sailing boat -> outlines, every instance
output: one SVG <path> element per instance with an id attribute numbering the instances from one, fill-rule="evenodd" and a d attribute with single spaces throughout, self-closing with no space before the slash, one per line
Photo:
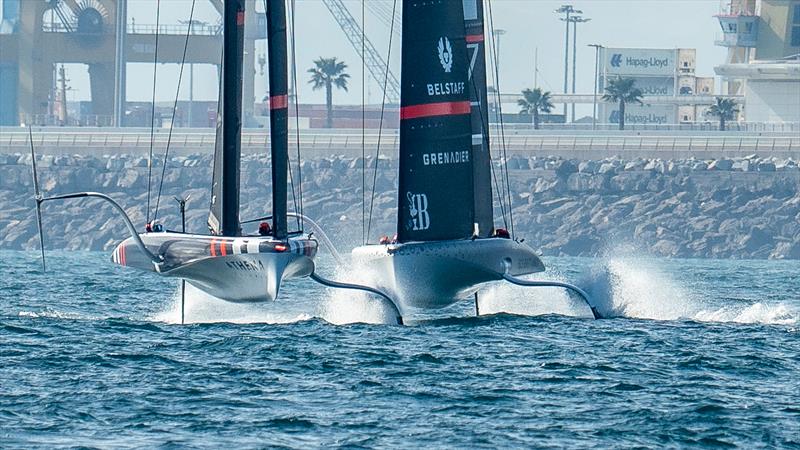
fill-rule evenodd
<path id="1" fill-rule="evenodd" d="M 232 302 L 262 302 L 276 299 L 284 279 L 307 277 L 326 286 L 366 291 L 377 295 L 387 302 L 388 297 L 373 288 L 328 280 L 315 273 L 314 258 L 318 249 L 318 238 L 338 256 L 324 233 L 314 222 L 300 214 L 287 212 L 288 134 L 288 88 L 286 6 L 285 0 L 270 0 L 267 12 L 270 100 L 270 135 L 272 166 L 272 211 L 271 220 L 271 234 L 243 235 L 239 215 L 239 182 L 241 147 L 242 78 L 245 0 L 225 0 L 224 5 L 224 32 L 222 72 L 215 149 L 211 204 L 208 224 L 211 233 L 207 235 L 168 231 L 139 233 L 121 206 L 105 194 L 94 192 L 85 192 L 43 197 L 39 190 L 35 153 L 31 136 L 32 164 L 39 238 L 43 245 L 41 204 L 46 201 L 92 197 L 109 202 L 124 220 L 131 236 L 114 248 L 111 261 L 123 266 L 154 272 L 166 277 L 178 278 L 219 299 Z M 291 216 L 307 221 L 316 232 L 315 238 L 301 231 L 289 233 L 287 219 Z M 44 248 L 42 244 L 42 263 L 45 270 Z"/>
<path id="2" fill-rule="evenodd" d="M 518 285 L 564 287 L 588 300 L 588 296 L 577 287 L 566 283 L 522 280 L 519 276 L 543 272 L 545 268 L 542 261 L 528 245 L 511 238 L 506 230 L 494 228 L 489 143 L 483 13 L 482 0 L 447 0 L 425 2 L 403 1 L 399 176 L 397 234 L 393 242 L 356 247 L 353 251 L 354 259 L 362 263 L 375 288 L 386 293 L 401 312 L 414 308 L 437 309 L 474 296 L 478 313 L 477 292 L 484 283 L 503 279 Z"/>
<path id="3" fill-rule="evenodd" d="M 157 272 L 165 276 L 181 278 L 212 296 L 234 302 L 255 302 L 272 300 L 277 297 L 281 282 L 286 279 L 311 275 L 314 269 L 313 259 L 317 251 L 317 241 L 302 233 L 289 233 L 287 222 L 288 122 L 288 78 L 285 3 L 281 1 L 271 2 L 267 13 L 270 98 L 270 136 L 272 167 L 272 219 L 271 234 L 248 236 L 242 234 L 239 212 L 239 202 L 244 24 L 244 0 L 226 0 L 224 4 L 223 61 L 222 65 L 210 212 L 208 222 L 211 236 L 170 232 L 151 232 L 138 235 L 144 246 L 133 236 L 120 243 L 113 252 L 112 260 L 119 265 Z"/>

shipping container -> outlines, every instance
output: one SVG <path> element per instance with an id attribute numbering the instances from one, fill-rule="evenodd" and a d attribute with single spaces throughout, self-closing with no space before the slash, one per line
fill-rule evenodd
<path id="1" fill-rule="evenodd" d="M 675 96 L 675 78 L 671 77 L 658 77 L 636 76 L 631 76 L 634 80 L 634 86 L 642 90 L 644 96 Z M 601 86 L 607 86 L 607 80 L 601 78 Z M 616 78 L 616 74 L 609 78 L 612 79 Z"/>
<path id="2" fill-rule="evenodd" d="M 694 75 L 696 70 L 696 49 L 677 49 L 678 61 L 678 73 L 682 75 Z"/>
<path id="3" fill-rule="evenodd" d="M 699 95 L 715 95 L 715 79 L 712 77 L 696 77 L 696 85 L 695 92 Z"/>
<path id="4" fill-rule="evenodd" d="M 678 79 L 678 95 L 695 95 L 696 84 L 696 77 L 692 76 L 680 76 Z"/>
<path id="5" fill-rule="evenodd" d="M 626 104 L 625 124 L 650 125 L 664 125 L 676 123 L 676 107 L 672 105 Z M 600 121 L 607 123 L 619 123 L 620 114 L 619 109 L 617 104 L 603 103 L 600 108 Z"/>
<path id="6" fill-rule="evenodd" d="M 628 76 L 632 75 L 651 76 L 675 76 L 676 72 L 676 64 L 677 51 L 674 49 L 643 49 L 621 48 L 605 48 L 603 51 L 603 72 L 607 75 L 613 75 Z"/>

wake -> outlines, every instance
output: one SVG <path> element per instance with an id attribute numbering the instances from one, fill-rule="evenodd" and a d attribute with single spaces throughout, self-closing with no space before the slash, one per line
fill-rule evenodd
<path id="1" fill-rule="evenodd" d="M 771 324 L 790 325 L 800 322 L 800 310 L 785 303 L 749 302 L 713 298 L 711 293 L 701 293 L 691 288 L 688 280 L 679 281 L 665 273 L 658 265 L 657 260 L 637 258 L 613 258 L 602 261 L 591 269 L 579 283 L 591 296 L 593 303 L 605 317 L 621 317 L 657 320 L 691 320 L 703 322 L 712 322 L 754 324 Z"/>
<path id="2" fill-rule="evenodd" d="M 800 324 L 800 308 L 783 302 L 733 300 L 713 297 L 713 292 L 700 292 L 687 280 L 679 280 L 669 274 L 657 259 L 630 257 L 597 259 L 577 280 L 576 284 L 590 294 L 591 302 L 605 318 L 628 318 L 666 321 L 687 320 L 703 322 L 782 325 Z M 318 319 L 337 325 L 360 323 L 369 324 L 394 324 L 391 311 L 370 295 L 356 291 L 310 287 L 304 281 L 291 288 L 284 288 L 277 301 L 260 304 L 235 304 L 219 300 L 187 284 L 185 323 L 287 324 Z M 532 316 L 553 314 L 591 319 L 593 315 L 585 303 L 559 288 L 526 288 L 500 282 L 487 285 L 479 293 L 480 315 L 505 313 Z M 180 288 L 176 288 L 167 309 L 152 316 L 149 320 L 173 324 L 181 324 Z M 369 271 L 359 270 L 357 265 L 348 267 L 337 267 L 333 278 L 347 282 L 360 283 L 368 282 Z M 552 270 L 535 278 L 566 282 L 573 281 Z M 472 314 L 472 305 L 464 309 L 466 315 Z"/>

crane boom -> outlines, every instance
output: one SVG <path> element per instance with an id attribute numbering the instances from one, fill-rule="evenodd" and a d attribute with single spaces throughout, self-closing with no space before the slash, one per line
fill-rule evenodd
<path id="1" fill-rule="evenodd" d="M 386 96 L 388 103 L 399 103 L 400 95 L 400 86 L 397 78 L 387 67 L 388 62 L 383 60 L 381 56 L 365 35 L 361 27 L 345 6 L 342 0 L 324 0 L 323 2 L 344 32 L 348 40 L 361 58 L 373 79 L 381 86 L 385 84 Z M 363 52 L 362 49 L 362 37 L 363 39 Z"/>

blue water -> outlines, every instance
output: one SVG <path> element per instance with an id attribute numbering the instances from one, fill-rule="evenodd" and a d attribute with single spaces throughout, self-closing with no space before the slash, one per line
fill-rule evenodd
<path id="1" fill-rule="evenodd" d="M 472 318 L 472 304 L 464 303 L 433 317 L 418 316 L 408 328 L 381 324 L 385 312 L 365 298 L 334 294 L 303 281 L 287 285 L 279 302 L 255 307 L 223 305 L 190 291 L 186 326 L 178 325 L 180 310 L 175 282 L 113 266 L 105 253 L 50 253 L 51 272 L 42 276 L 35 253 L 0 252 L 0 447 L 275 447 L 571 447 L 800 447 L 800 262 L 548 258 L 547 265 L 563 270 L 549 276 L 576 280 L 592 294 L 610 320 L 592 321 L 587 309 L 558 291 L 497 288 L 483 296 L 481 307 L 489 316 Z"/>

